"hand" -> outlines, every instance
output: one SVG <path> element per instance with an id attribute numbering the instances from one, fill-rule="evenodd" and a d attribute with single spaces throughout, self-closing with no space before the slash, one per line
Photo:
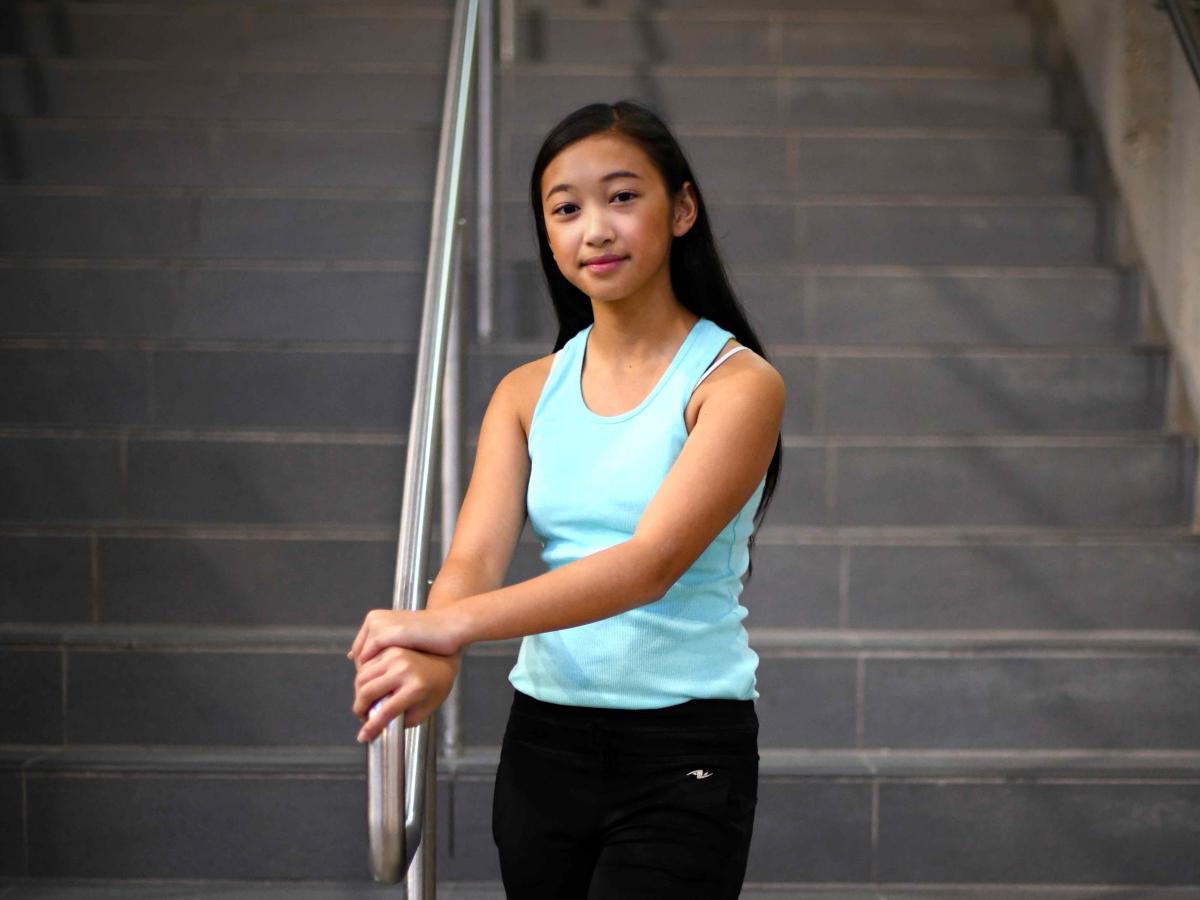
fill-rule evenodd
<path id="1" fill-rule="evenodd" d="M 375 609 L 368 612 L 347 656 L 359 665 L 369 660 L 387 646 L 397 646 L 447 656 L 458 653 L 464 646 L 460 617 L 454 613 L 454 606 L 414 611 Z"/>
<path id="2" fill-rule="evenodd" d="M 365 722 L 356 739 L 364 743 L 374 739 L 401 711 L 405 713 L 404 725 L 406 729 L 420 724 L 440 706 L 452 688 L 460 666 L 460 657 L 437 655 L 401 647 L 387 647 L 359 667 L 355 679 L 355 698 L 352 708 L 358 718 Z M 370 715 L 371 706 L 379 699 L 390 694 L 374 715 Z"/>

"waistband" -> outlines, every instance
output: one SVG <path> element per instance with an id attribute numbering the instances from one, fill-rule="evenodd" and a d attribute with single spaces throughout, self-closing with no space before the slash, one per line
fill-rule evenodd
<path id="1" fill-rule="evenodd" d="M 520 713 L 550 720 L 567 721 L 599 721 L 615 723 L 717 721 L 756 721 L 755 701 L 751 699 L 715 698 L 694 698 L 680 704 L 657 708 L 641 708 L 635 709 L 566 705 L 543 701 L 514 688 L 512 709 Z"/>

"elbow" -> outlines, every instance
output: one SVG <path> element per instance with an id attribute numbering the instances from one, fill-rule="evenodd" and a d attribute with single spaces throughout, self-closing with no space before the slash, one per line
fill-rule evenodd
<path id="1" fill-rule="evenodd" d="M 638 583 L 638 593 L 648 602 L 653 602 L 661 598 L 674 584 L 682 573 L 677 568 L 670 556 L 662 548 L 651 546 L 643 542 L 634 540 L 629 542 L 636 551 L 637 556 L 628 570 L 636 575 Z"/>

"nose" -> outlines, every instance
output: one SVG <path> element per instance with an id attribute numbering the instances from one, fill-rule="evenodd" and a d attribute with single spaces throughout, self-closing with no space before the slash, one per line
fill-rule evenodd
<path id="1" fill-rule="evenodd" d="M 585 240 L 589 245 L 598 246 L 611 242 L 613 233 L 608 217 L 607 210 L 593 208 L 592 212 L 586 213 L 585 226 Z"/>

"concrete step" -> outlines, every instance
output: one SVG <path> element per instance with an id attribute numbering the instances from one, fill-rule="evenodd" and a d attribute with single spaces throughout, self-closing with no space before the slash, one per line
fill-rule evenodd
<path id="1" fill-rule="evenodd" d="M 418 328 L 425 263 L 392 262 L 231 260 L 222 261 L 121 258 L 106 260 L 0 257 L 0 291 L 6 298 L 4 336 L 256 340 L 409 341 Z M 1139 338 L 1139 309 L 1132 272 L 1109 266 L 1020 268 L 1010 267 L 889 266 L 868 264 L 851 265 L 789 264 L 770 266 L 730 265 L 731 276 L 761 335 L 805 344 L 1128 345 Z M 531 353 L 549 352 L 558 329 L 540 270 L 525 262 L 499 266 L 495 304 L 495 339 L 537 342 Z M 474 304 L 466 305 L 467 328 L 475 329 Z"/>
<path id="2" fill-rule="evenodd" d="M 593 5 L 589 8 L 553 7 L 519 11 L 517 58 L 556 63 L 631 63 L 644 61 L 701 60 L 716 65 L 756 61 L 790 64 L 1028 65 L 1033 62 L 1033 33 L 1028 17 L 1015 11 L 979 12 L 964 21 L 949 12 L 768 10 L 752 8 L 643 10 L 634 18 L 627 12 Z M 445 64 L 453 9 L 346 3 L 328 7 L 246 5 L 250 11 L 214 4 L 172 8 L 142 2 L 95 8 L 73 4 L 55 16 L 47 3 L 28 3 L 23 6 L 23 44 L 27 52 L 41 57 L 106 58 L 173 61 L 254 59 L 276 61 L 388 63 L 399 59 L 426 64 Z M 70 35 L 69 54 L 61 35 L 64 31 Z"/>
<path id="3" fill-rule="evenodd" d="M 856 66 L 687 66 L 654 63 L 631 66 L 533 63 L 512 65 L 501 85 L 500 96 L 508 127 L 545 131 L 570 110 L 601 97 L 630 97 L 650 102 L 669 120 L 687 121 L 694 127 L 741 125 L 802 126 L 990 126 L 1042 128 L 1054 125 L 1050 80 L 1039 69 L 1016 67 Z"/>
<path id="4" fill-rule="evenodd" d="M 665 63 L 702 60 L 711 65 L 734 65 L 751 61 L 787 65 L 994 65 L 1021 66 L 1034 64 L 1033 28 L 1028 16 L 1014 12 L 982 13 L 967 18 L 949 11 L 932 14 L 902 10 L 878 12 L 829 8 L 819 11 L 792 10 L 766 12 L 745 6 L 731 5 L 719 10 L 682 9 L 642 12 L 634 17 L 622 9 L 546 6 L 543 11 L 531 11 L 518 20 L 518 59 L 549 64 Z"/>
<path id="5" fill-rule="evenodd" d="M 761 193 L 765 183 L 777 197 L 816 195 L 991 194 L 1062 194 L 1079 190 L 1069 138 L 1063 131 L 1041 128 L 998 128 L 806 126 L 782 129 L 744 126 L 685 129 L 678 134 L 687 149 L 688 159 L 707 201 L 734 199 L 749 193 Z M 535 158 L 543 136 L 542 132 L 511 128 L 501 158 L 501 184 L 520 184 L 529 178 L 529 161 Z"/>
<path id="6" fill-rule="evenodd" d="M 543 130 L 571 110 L 600 96 L 646 98 L 646 78 L 653 79 L 656 106 L 669 120 L 688 121 L 692 126 L 745 125 L 788 127 L 803 125 L 922 125 L 1044 128 L 1053 124 L 1050 80 L 1033 67 L 855 66 L 687 66 L 657 63 L 648 65 L 516 64 L 507 69 L 498 91 L 507 126 Z M 445 65 L 398 63 L 377 64 L 244 61 L 182 64 L 135 60 L 44 59 L 31 61 L 0 57 L 0 94 L 11 116 L 162 117 L 180 120 L 203 119 L 369 122 L 395 127 L 434 127 L 440 119 Z"/>
<path id="7" fill-rule="evenodd" d="M 323 124 L 301 119 L 291 122 L 245 122 L 156 119 L 55 118 L 22 117 L 12 120 L 17 141 L 23 149 L 23 166 L 4 175 L 9 183 L 68 185 L 253 187 L 377 187 L 421 192 L 431 197 L 439 135 L 435 128 L 387 126 L 349 128 L 344 124 Z M 1027 148 L 1047 159 L 1042 165 L 1048 168 L 1056 155 L 1052 138 L 1027 137 Z"/>
<path id="8" fill-rule="evenodd" d="M 123 2 L 116 4 L 68 4 L 60 10 L 45 2 L 22 2 L 23 45 L 28 54 L 44 58 L 151 60 L 172 63 L 215 61 L 393 63 L 399 61 L 444 68 L 450 43 L 453 3 L 446 0 L 321 4 L 289 1 L 283 4 L 210 2 L 163 5 L 155 2 Z M 1021 40 L 1015 34 L 1009 42 Z"/>
<path id="9" fill-rule="evenodd" d="M 0 427 L 0 493 L 7 498 L 2 524 L 199 524 L 390 525 L 397 522 L 405 454 L 403 434 L 388 432 L 337 433 L 123 427 L 117 428 Z M 1009 435 L 882 437 L 785 435 L 783 472 L 771 511 L 771 524 L 843 526 L 1041 525 L 1132 528 L 1188 525 L 1192 522 L 1197 443 L 1192 435 L 1113 435 L 1063 436 Z"/>
<path id="10" fill-rule="evenodd" d="M 8 888 L 0 880 L 0 899 L 7 900 L 191 900 L 202 897 L 223 900 L 256 900 L 285 895 L 296 900 L 358 900 L 362 897 L 396 896 L 397 887 L 344 882 L 320 885 L 214 880 L 206 880 L 202 883 L 119 881 L 76 879 L 14 879 Z M 779 882 L 773 883 L 747 883 L 739 895 L 742 900 L 1011 900 L 1015 896 L 1028 900 L 1125 900 L 1130 896 L 1128 887 L 1021 886 L 1000 888 L 927 885 L 886 888 L 886 894 L 877 887 L 808 887 L 794 883 Z M 438 900 L 505 900 L 505 893 L 499 881 L 440 881 L 437 888 Z M 1199 900 L 1200 889 L 1174 886 L 1142 886 L 1136 895 L 1145 900 Z"/>
<path id="11" fill-rule="evenodd" d="M 0 97 L 11 114 L 30 116 L 114 117 L 153 116 L 184 120 L 219 117 L 231 119 L 306 119 L 385 122 L 391 127 L 434 127 L 440 122 L 445 65 L 392 64 L 364 72 L 351 65 L 335 68 L 306 68 L 298 64 L 280 71 L 279 64 L 262 63 L 232 72 L 226 63 L 191 68 L 133 60 L 16 59 L 0 57 Z"/>
<path id="12" fill-rule="evenodd" d="M 1022 8 L 1022 0 L 838 0 L 836 7 L 839 12 L 856 11 L 897 13 L 998 15 Z M 641 0 L 541 0 L 527 0 L 526 8 L 548 9 L 552 6 L 555 10 L 600 8 L 611 11 L 627 13 L 644 10 Z M 780 14 L 814 11 L 827 12 L 831 6 L 830 0 L 744 0 L 738 4 L 739 10 L 767 11 Z M 653 7 L 657 10 L 686 11 L 698 9 L 728 9 L 728 0 L 659 0 Z"/>
<path id="13" fill-rule="evenodd" d="M 750 644 L 757 655 L 761 747 L 945 750 L 1052 749 L 1200 749 L 1200 630 L 1047 632 L 997 631 L 880 631 L 750 628 Z M 249 626 L 13 625 L 0 626 L 0 668 L 6 682 L 23 684 L 26 691 L 3 700 L 0 743 L 43 746 L 344 746 L 352 743 L 360 723 L 352 713 L 354 666 L 344 657 L 357 629 Z M 457 685 L 462 698 L 465 742 L 499 745 L 512 696 L 508 675 L 516 661 L 519 639 L 471 644 Z"/>
<path id="14" fill-rule="evenodd" d="M 0 379 L 11 387 L 0 399 L 0 422 L 15 424 L 203 427 L 218 428 L 370 429 L 404 431 L 411 415 L 415 352 L 411 343 L 315 342 L 311 344 L 12 338 L 0 340 Z M 767 351 L 791 388 L 783 428 L 789 434 L 1085 433 L 1155 431 L 1163 427 L 1168 348 L 1158 347 L 964 348 L 812 346 L 777 343 Z M 480 421 L 497 382 L 506 372 L 549 352 L 546 345 L 496 343 L 468 348 L 464 417 L 471 423 Z"/>
<path id="15" fill-rule="evenodd" d="M 1011 898 L 1018 886 L 1055 891 L 1055 897 L 1102 896 L 1120 886 L 1131 892 L 1194 889 L 1200 877 L 1194 846 L 1200 757 L 1196 752 L 939 753 L 761 753 L 759 797 L 747 876 L 748 887 L 826 891 L 812 896 L 837 897 L 837 889 L 876 892 L 865 896 L 922 897 L 926 886 L 942 897 L 984 897 L 972 883 Z M 0 772 L 1 812 L 24 842 L 6 844 L 1 872 L 8 877 L 92 879 L 190 879 L 184 890 L 198 890 L 195 879 L 252 879 L 369 883 L 366 867 L 365 750 L 340 749 L 171 751 L 115 750 L 7 751 Z M 480 747 L 438 767 L 439 876 L 451 881 L 499 881 L 499 871 L 489 827 L 497 748 Z"/>
<path id="16" fill-rule="evenodd" d="M 754 568 L 741 596 L 752 628 L 773 628 L 929 631 L 947 627 L 1051 632 L 1200 629 L 1200 536 L 1187 528 L 1102 531 L 1066 528 L 809 528 L 768 525 L 759 530 L 752 555 Z M 0 621 L 12 623 L 78 623 L 227 626 L 358 626 L 366 609 L 390 604 L 396 543 L 396 525 L 373 528 L 301 528 L 270 526 L 33 526 L 0 529 L 0 569 L 5 575 Z M 514 583 L 544 573 L 540 546 L 527 523 L 504 583 Z M 433 540 L 431 558 L 440 559 L 440 542 Z M 1138 597 L 1153 597 L 1153 604 L 1131 602 Z"/>
<path id="17" fill-rule="evenodd" d="M 814 632 L 749 628 L 751 646 L 760 658 L 758 673 L 760 745 L 765 748 L 838 748 L 927 750 L 1200 748 L 1200 728 L 1192 720 L 1200 710 L 1200 701 L 1187 699 L 1200 688 L 1200 667 L 1197 662 L 1200 631 L 1131 635 L 980 633 L 925 633 L 860 635 L 842 631 Z M 507 677 L 516 662 L 519 641 L 481 644 L 462 673 L 464 740 L 470 743 L 500 743 L 512 690 Z"/>
<path id="18" fill-rule="evenodd" d="M 993 265 L 1090 265 L 1107 260 L 1109 254 L 1103 238 L 1096 202 L 1085 196 L 948 195 L 908 196 L 864 195 L 856 197 L 788 197 L 775 194 L 745 194 L 741 199 L 707 203 L 712 228 L 723 254 L 752 265 L 788 263 L 929 265 L 948 264 Z M 525 206 L 515 202 L 501 207 L 500 254 L 510 260 L 536 262 L 536 245 L 527 232 L 529 214 Z"/>
<path id="19" fill-rule="evenodd" d="M 3 175 L 9 184 L 144 187 L 377 187 L 429 193 L 436 163 L 437 132 L 428 128 L 358 127 L 306 121 L 269 123 L 156 119 L 99 120 L 80 118 L 13 117 L 12 124 L 23 162 Z M 1065 133 L 1048 129 L 850 128 L 767 128 L 713 129 L 679 133 L 706 197 L 714 200 L 752 190 L 768 177 L 775 191 L 786 194 L 1035 193 L 1061 194 L 1075 189 L 1070 141 Z M 500 158 L 499 183 L 507 186 L 524 182 L 542 134 L 526 130 L 507 135 Z"/>
<path id="20" fill-rule="evenodd" d="M 0 214 L 25 226 L 5 236 L 9 256 L 38 257 L 233 259 L 404 261 L 423 264 L 428 252 L 429 201 L 400 192 L 369 189 L 302 192 L 298 189 L 135 189 L 0 187 Z M 956 196 L 804 198 L 765 194 L 707 204 L 713 230 L 726 255 L 752 265 L 793 262 L 855 264 L 1089 265 L 1106 260 L 1096 201 L 1084 196 L 960 195 Z M 497 204 L 499 259 L 533 263 L 537 252 L 525 203 L 513 199 Z"/>

